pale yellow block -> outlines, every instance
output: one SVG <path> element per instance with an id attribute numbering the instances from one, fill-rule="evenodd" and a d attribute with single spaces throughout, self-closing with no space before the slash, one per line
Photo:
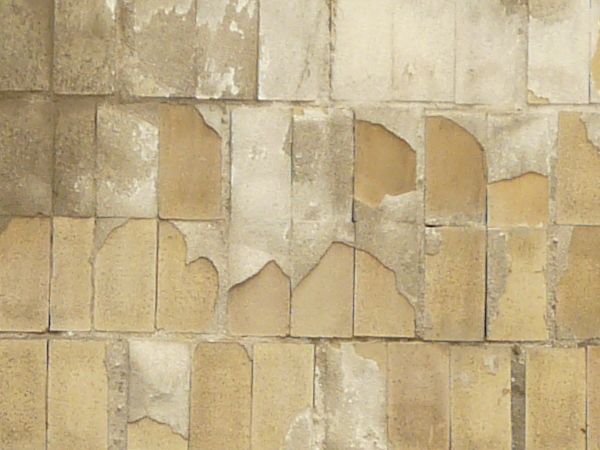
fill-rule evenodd
<path id="1" fill-rule="evenodd" d="M 144 418 L 133 423 L 129 423 L 127 429 L 127 450 L 188 450 L 188 441 L 178 434 L 173 431 L 168 425 L 159 423 L 149 418 Z"/>

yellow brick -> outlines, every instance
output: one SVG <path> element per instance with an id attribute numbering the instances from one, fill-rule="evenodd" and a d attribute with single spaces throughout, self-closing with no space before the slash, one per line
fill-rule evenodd
<path id="1" fill-rule="evenodd" d="M 600 347 L 596 346 L 587 346 L 587 422 L 588 426 L 587 431 L 587 450 L 600 450 Z"/>
<path id="2" fill-rule="evenodd" d="M 304 344 L 256 344 L 254 348 L 253 371 L 252 428 L 252 448 L 264 450 L 279 450 L 284 447 L 285 438 L 297 416 L 301 415 L 308 408 L 312 408 L 313 394 L 314 350 L 312 345 Z"/>
<path id="3" fill-rule="evenodd" d="M 52 275 L 50 300 L 51 320 L 51 330 L 89 330 L 91 325 L 92 283 L 92 256 L 94 237 L 94 219 L 76 219 L 56 217 L 53 219 L 52 262 Z"/>
<path id="4" fill-rule="evenodd" d="M 251 362 L 244 348 L 237 343 L 202 343 L 197 346 L 193 357 L 191 405 L 190 437 L 189 450 L 219 449 L 236 450 L 249 450 L 250 443 L 252 367 Z"/>
<path id="5" fill-rule="evenodd" d="M 511 450 L 511 349 L 505 346 L 490 347 L 456 346 L 451 348 L 451 448 L 459 449 Z"/>
<path id="6" fill-rule="evenodd" d="M 129 423 L 127 429 L 127 450 L 188 450 L 188 442 L 180 435 L 174 432 L 168 425 L 157 422 L 149 418 L 143 418 L 133 423 Z"/>
<path id="7" fill-rule="evenodd" d="M 106 343 L 98 341 L 82 341 L 50 340 L 48 384 L 48 450 L 57 450 L 83 448 L 91 450 L 107 449 L 107 418 L 108 380 L 105 362 L 106 354 Z"/>
<path id="8" fill-rule="evenodd" d="M 533 172 L 529 172 L 515 178 L 488 184 L 488 224 L 495 227 L 500 226 L 539 226 L 548 222 L 549 192 L 548 178 L 542 175 Z"/>
<path id="9" fill-rule="evenodd" d="M 0 340 L 0 447 L 4 450 L 40 450 L 46 447 L 46 340 Z"/>
<path id="10" fill-rule="evenodd" d="M 546 450 L 550 449 L 573 450 L 585 450 L 586 411 L 586 374 L 585 349 L 581 348 L 566 349 L 562 348 L 534 347 L 526 350 L 526 450 Z"/>

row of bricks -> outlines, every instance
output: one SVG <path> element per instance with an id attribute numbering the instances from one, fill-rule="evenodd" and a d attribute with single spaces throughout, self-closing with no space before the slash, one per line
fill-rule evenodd
<path id="1" fill-rule="evenodd" d="M 367 100 L 407 100 L 519 106 L 527 103 L 583 103 L 600 101 L 599 87 L 600 71 L 598 48 L 600 4 L 597 0 L 546 1 L 490 0 L 404 0 L 292 0 L 283 5 L 276 0 L 165 0 L 156 4 L 141 0 L 45 0 L 33 3 L 27 0 L 13 0 L 0 7 L 0 40 L 6 43 L 0 50 L 0 90 L 46 90 L 51 87 L 60 94 L 109 94 L 120 90 L 134 96 L 165 97 L 172 96 L 204 98 L 312 100 L 327 98 L 330 91 L 334 99 Z"/>

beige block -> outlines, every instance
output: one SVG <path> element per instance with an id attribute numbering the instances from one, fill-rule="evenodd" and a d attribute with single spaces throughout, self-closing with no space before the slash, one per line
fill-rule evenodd
<path id="1" fill-rule="evenodd" d="M 530 103 L 588 103 L 590 44 L 590 6 L 588 0 L 530 0 L 529 5 L 528 50 L 528 90 Z"/>
<path id="2" fill-rule="evenodd" d="M 157 328 L 169 331 L 194 332 L 207 332 L 214 331 L 215 323 L 215 308 L 219 294 L 219 274 L 213 262 L 208 257 L 196 257 L 191 262 L 187 260 L 188 249 L 185 235 L 172 223 L 160 221 L 159 228 L 158 278 L 157 307 Z"/>
<path id="3" fill-rule="evenodd" d="M 35 90 L 49 90 L 50 70 L 52 58 L 52 2 L 46 1 L 15 0 L 10 2 L 6 1 L 0 4 L 0 40 L 3 44 L 0 48 L 0 61 L 4 62 L 0 66 L 0 91 L 18 90 L 22 91 Z"/>
<path id="4" fill-rule="evenodd" d="M 97 222 L 95 247 L 97 251 L 94 264 L 95 298 L 94 325 L 96 329 L 110 331 L 150 331 L 154 330 L 155 302 L 157 229 L 155 220 L 131 220 L 116 224 L 110 219 L 99 219 Z"/>
<path id="5" fill-rule="evenodd" d="M 0 214 L 33 216 L 38 215 L 51 215 L 52 205 L 53 120 L 54 108 L 49 102 L 35 100 L 2 100 L 0 104 Z M 0 7 L 0 11 L 6 7 L 4 1 Z M 4 15 L 0 12 L 3 21 Z M 0 24 L 0 29 L 5 30 Z"/>
<path id="6" fill-rule="evenodd" d="M 158 120 L 155 108 L 144 105 L 107 105 L 98 106 L 97 119 L 97 132 L 98 154 L 96 176 L 97 174 L 97 215 L 103 217 L 155 217 L 157 210 L 157 198 L 156 185 L 157 181 L 159 134 Z"/>
<path id="7" fill-rule="evenodd" d="M 284 447 L 287 434 L 292 427 L 297 417 L 313 406 L 313 387 L 314 353 L 313 345 L 307 344 L 265 344 L 254 344 L 252 404 L 252 431 L 251 436 L 252 448 L 259 448 L 263 450 L 278 450 Z"/>
<path id="8" fill-rule="evenodd" d="M 587 446 L 587 450 L 600 450 L 600 347 L 596 346 L 588 346 L 587 349 Z"/>
<path id="9" fill-rule="evenodd" d="M 129 424 L 127 428 L 127 450 L 188 450 L 188 441 L 178 434 L 172 431 L 169 426 L 155 421 L 148 418 L 144 418 Z"/>
<path id="10" fill-rule="evenodd" d="M 425 339 L 448 340 L 482 340 L 484 331 L 486 231 L 482 228 L 454 227 L 456 228 L 441 227 L 426 229 L 424 328 Z"/>
<path id="11" fill-rule="evenodd" d="M 51 340 L 49 350 L 48 391 L 48 450 L 56 450 L 82 448 L 93 450 L 107 449 L 107 415 L 108 379 L 106 365 L 106 343 L 101 341 L 83 341 Z"/>
<path id="12" fill-rule="evenodd" d="M 409 337 L 415 335 L 415 311 L 408 299 L 398 292 L 396 285 L 396 278 L 394 272 L 384 265 L 377 258 L 366 252 L 357 249 L 355 256 L 354 335 L 359 336 L 386 336 Z"/>
<path id="13" fill-rule="evenodd" d="M 590 103 L 596 103 L 600 102 L 600 2 L 597 0 L 591 0 L 590 3 L 591 8 L 590 15 L 590 31 L 591 35 L 590 46 L 590 72 L 589 76 L 590 80 Z"/>
<path id="14" fill-rule="evenodd" d="M 195 93 L 197 98 L 230 98 L 251 99 L 256 98 L 257 86 L 258 32 L 258 0 L 233 1 L 229 0 L 204 0 L 196 3 L 196 11 L 197 79 Z"/>
<path id="15" fill-rule="evenodd" d="M 0 408 L 2 415 L 0 422 L 0 447 L 7 450 L 37 450 L 46 448 L 46 387 L 47 367 L 46 340 L 16 340 L 2 339 L 0 343 L 0 385 L 2 392 L 0 396 Z"/>
<path id="16" fill-rule="evenodd" d="M 490 226 L 498 227 L 509 226 L 539 226 L 548 222 L 549 195 L 549 185 L 547 177 L 533 172 L 529 172 L 518 177 L 489 184 L 487 192 L 488 198 L 488 222 Z"/>
<path id="17" fill-rule="evenodd" d="M 425 202 L 426 208 L 426 220 L 427 224 L 448 225 L 462 225 L 472 223 L 483 223 L 485 216 L 486 190 L 486 177 L 485 160 L 482 146 L 472 134 L 461 126 L 449 119 L 440 116 L 427 118 L 425 134 L 426 142 Z"/>
<path id="18" fill-rule="evenodd" d="M 506 346 L 490 347 L 456 346 L 451 348 L 451 426 L 452 448 L 463 449 L 485 448 L 491 450 L 511 450 L 511 349 Z"/>
<path id="19" fill-rule="evenodd" d="M 160 113 L 159 198 L 159 211 L 161 218 L 196 219 L 202 220 L 219 218 L 222 216 L 221 205 L 222 200 L 221 171 L 222 160 L 221 156 L 222 140 L 217 131 L 210 126 L 199 111 L 194 106 L 172 105 L 162 105 Z"/>
<path id="20" fill-rule="evenodd" d="M 353 296 L 354 254 L 353 248 L 340 242 L 334 242 L 309 274 L 304 277 L 292 292 L 291 335 L 296 336 L 325 337 L 348 337 L 352 335 Z"/>
<path id="21" fill-rule="evenodd" d="M 55 92 L 66 94 L 109 94 L 113 91 L 116 59 L 116 2 L 101 0 L 59 0 L 55 2 L 54 19 L 54 64 L 53 87 Z"/>
<path id="22" fill-rule="evenodd" d="M 321 0 L 302 0 L 288 1 L 284 4 L 277 0 L 264 0 L 259 3 L 260 9 L 259 99 L 315 100 L 324 96 L 328 91 L 329 59 L 329 4 Z"/>
<path id="23" fill-rule="evenodd" d="M 494 0 L 483 2 L 475 0 L 457 0 L 456 5 L 456 103 L 477 104 L 488 104 L 512 106 L 521 105 L 526 101 L 527 4 L 522 2 L 505 2 L 501 0 Z"/>
<path id="24" fill-rule="evenodd" d="M 284 274 L 276 263 L 271 261 L 266 265 L 255 275 L 242 283 L 235 286 L 229 291 L 228 300 L 228 317 L 229 331 L 234 335 L 283 336 L 289 334 L 290 309 L 290 279 Z"/>
<path id="25" fill-rule="evenodd" d="M 449 430 L 450 426 L 449 405 L 449 382 L 450 376 L 449 347 L 444 344 L 403 343 L 388 343 L 388 428 L 390 443 L 390 450 L 433 450 L 449 448 Z"/>
<path id="26" fill-rule="evenodd" d="M 50 241 L 51 225 L 49 219 L 41 218 L 0 218 L 0 286 L 0 331 L 24 331 L 41 332 L 48 328 L 48 316 L 50 253 Z"/>
<path id="27" fill-rule="evenodd" d="M 75 219 L 59 217 L 54 217 L 53 222 L 52 255 L 52 274 L 50 298 L 50 329 L 55 330 L 89 330 L 91 326 L 92 284 L 92 263 L 94 244 L 94 219 Z"/>
<path id="28" fill-rule="evenodd" d="M 528 450 L 542 450 L 550 449 L 579 450 L 585 449 L 586 433 L 586 365 L 584 348 L 563 348 L 533 347 L 526 350 L 526 445 Z"/>
<path id="29" fill-rule="evenodd" d="M 203 450 L 207 448 L 239 450 L 248 450 L 250 446 L 252 364 L 244 347 L 235 343 L 202 343 L 197 345 L 194 353 L 192 379 L 190 435 L 189 450 Z"/>
<path id="30" fill-rule="evenodd" d="M 59 103 L 55 135 L 53 206 L 55 215 L 91 217 L 95 215 L 96 200 L 95 191 L 96 149 L 95 141 L 96 137 L 96 105 L 94 101 L 84 100 L 67 100 Z"/>
<path id="31" fill-rule="evenodd" d="M 560 224 L 600 224 L 600 185 L 597 180 L 600 175 L 600 146 L 597 138 L 600 128 L 600 116 L 596 114 L 582 115 L 575 112 L 564 112 L 559 115 L 559 127 L 556 164 L 554 169 L 556 182 L 556 222 Z"/>
<path id="32" fill-rule="evenodd" d="M 586 339 L 600 337 L 600 305 L 598 301 L 598 294 L 600 288 L 600 231 L 600 227 L 573 227 L 565 252 L 557 254 L 557 262 L 561 270 L 556 281 L 555 293 L 556 297 L 556 312 L 557 332 L 559 337 L 565 339 Z"/>
<path id="33" fill-rule="evenodd" d="M 487 338 L 491 340 L 504 340 L 508 341 L 521 340 L 531 341 L 548 339 L 548 328 L 546 322 L 547 307 L 546 292 L 546 231 L 542 229 L 515 228 L 488 231 L 487 300 Z"/>

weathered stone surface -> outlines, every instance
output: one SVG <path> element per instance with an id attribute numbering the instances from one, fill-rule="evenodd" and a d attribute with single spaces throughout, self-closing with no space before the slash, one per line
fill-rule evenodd
<path id="1" fill-rule="evenodd" d="M 33 216 L 39 214 L 50 215 L 52 210 L 53 106 L 49 103 L 41 100 L 2 100 L 0 104 L 0 215 L 22 215 Z M 5 8 L 4 3 L 0 8 Z M 0 11 L 0 17 L 4 16 Z"/>
<path id="2" fill-rule="evenodd" d="M 54 19 L 54 64 L 53 87 L 56 92 L 67 94 L 108 94 L 113 91 L 116 66 L 116 13 L 117 3 L 112 0 L 59 0 L 55 2 Z"/>
<path id="3" fill-rule="evenodd" d="M 549 194 L 549 182 L 547 177 L 533 172 L 529 172 L 514 178 L 495 182 L 488 185 L 488 224 L 495 227 L 512 226 L 541 226 L 548 222 Z"/>
<path id="4" fill-rule="evenodd" d="M 587 450 L 600 450 L 600 347 L 596 346 L 588 346 L 587 349 L 587 436 Z"/>
<path id="5" fill-rule="evenodd" d="M 252 422 L 251 443 L 252 448 L 258 448 L 266 450 L 277 450 L 290 447 L 285 446 L 288 433 L 291 429 L 297 416 L 313 406 L 314 346 L 309 344 L 258 343 L 254 345 L 252 397 Z M 308 444 L 301 447 L 299 443 L 297 447 L 290 448 L 309 448 Z"/>
<path id="6" fill-rule="evenodd" d="M 92 267 L 94 243 L 94 219 L 76 219 L 60 217 L 54 217 L 53 222 L 52 249 L 52 273 L 50 297 L 50 329 L 55 330 L 89 330 L 91 326 L 91 310 L 93 293 L 92 274 Z"/>
<path id="7" fill-rule="evenodd" d="M 450 369 L 449 360 L 449 347 L 444 344 L 402 343 L 388 343 L 388 430 L 391 450 L 430 450 L 448 448 L 450 439 L 449 392 Z"/>
<path id="8" fill-rule="evenodd" d="M 158 422 L 148 418 L 144 418 L 129 424 L 127 430 L 127 450 L 161 450 L 165 449 L 174 450 L 188 450 L 188 441 L 178 434 L 172 431 L 169 426 Z"/>
<path id="9" fill-rule="evenodd" d="M 168 426 L 171 431 L 187 439 L 189 431 L 189 393 L 191 362 L 190 349 L 186 343 L 131 340 L 129 344 L 129 364 L 130 368 L 128 402 L 128 418 L 130 423 L 146 418 Z"/>
<path id="10" fill-rule="evenodd" d="M 2 415 L 0 422 L 0 446 L 5 449 L 32 450 L 38 450 L 46 446 L 46 371 L 47 363 L 46 340 L 20 340 L 2 339 L 0 343 L 0 387 L 2 391 L 0 398 L 0 408 Z"/>
<path id="11" fill-rule="evenodd" d="M 82 100 L 67 100 L 59 103 L 54 143 L 55 150 L 54 157 L 54 177 L 53 198 L 54 215 L 91 217 L 95 215 L 96 200 L 95 193 L 96 145 L 96 105 L 94 101 Z"/>
<path id="12" fill-rule="evenodd" d="M 235 286 L 229 291 L 228 302 L 228 323 L 230 332 L 235 335 L 284 336 L 289 333 L 290 309 L 290 280 L 281 270 L 274 261 L 270 261 L 256 275 Z"/>
<path id="13" fill-rule="evenodd" d="M 353 146 L 354 146 L 352 113 L 345 109 L 335 109 L 325 110 L 313 108 L 294 110 L 292 136 L 292 216 L 294 223 L 304 221 L 350 223 L 352 215 Z"/>
<path id="14" fill-rule="evenodd" d="M 600 337 L 600 305 L 598 301 L 598 294 L 600 287 L 600 227 L 573 227 L 569 234 L 557 237 L 560 246 L 556 251 L 555 260 L 559 267 L 555 282 L 557 334 L 560 338 L 569 339 L 584 339 Z"/>
<path id="15" fill-rule="evenodd" d="M 157 226 L 154 220 L 126 220 L 98 219 L 96 224 L 94 276 L 95 288 L 94 324 L 96 329 L 110 331 L 152 331 L 154 327 L 155 305 Z"/>
<path id="16" fill-rule="evenodd" d="M 30 331 L 37 332 L 46 330 L 48 326 L 48 309 L 50 253 L 50 238 L 51 228 L 49 219 L 39 218 L 0 218 L 0 286 L 0 331 Z"/>
<path id="17" fill-rule="evenodd" d="M 335 3 L 333 18 L 335 32 L 332 77 L 333 94 L 336 99 L 353 100 L 408 100 L 451 101 L 454 96 L 454 63 L 455 9 L 453 0 L 397 2 L 393 0 L 378 0 L 374 3 L 362 0 L 344 0 Z"/>
<path id="18" fill-rule="evenodd" d="M 465 448 L 478 448 L 506 450 L 511 448 L 511 349 L 507 346 L 490 346 L 486 347 L 464 346 L 451 347 L 451 438 L 451 447 L 459 449 Z"/>
<path id="19" fill-rule="evenodd" d="M 206 448 L 219 448 L 235 450 L 248 450 L 250 446 L 250 434 L 252 402 L 251 398 L 252 380 L 252 364 L 244 347 L 235 343 L 201 343 L 196 346 L 193 362 L 190 434 L 189 450 L 202 450 Z"/>
<path id="20" fill-rule="evenodd" d="M 456 103 L 505 105 L 507 106 L 522 105 L 526 100 L 527 6 L 526 2 L 497 0 L 482 2 L 475 0 L 457 0 L 456 5 Z"/>
<path id="21" fill-rule="evenodd" d="M 157 328 L 169 331 L 194 332 L 207 332 L 214 331 L 215 325 L 215 309 L 219 294 L 219 273 L 213 262 L 207 256 L 196 256 L 188 259 L 189 250 L 185 234 L 174 224 L 161 221 L 159 227 L 158 281 L 157 304 Z M 208 240 L 214 241 L 217 233 L 211 233 L 204 223 L 200 224 L 193 223 L 195 233 Z M 207 249 L 210 245 L 205 245 L 202 253 L 208 254 Z"/>
<path id="22" fill-rule="evenodd" d="M 48 90 L 50 77 L 50 67 L 52 59 L 52 2 L 45 1 L 15 0 L 3 2 L 0 6 L 0 40 L 3 44 L 0 48 L 0 91 L 17 90 L 23 91 L 32 90 Z"/>
<path id="23" fill-rule="evenodd" d="M 544 340 L 548 338 L 548 329 L 546 321 L 547 308 L 546 291 L 546 231 L 542 229 L 512 228 L 513 229 L 488 230 L 487 296 L 487 338 L 491 340 L 508 341 L 523 340 L 527 341 Z"/>
<path id="24" fill-rule="evenodd" d="M 196 7 L 197 38 L 198 52 L 196 64 L 198 68 L 196 91 L 196 98 L 240 98 L 247 99 L 256 97 L 257 86 L 258 29 L 258 5 L 256 0 L 244 0 L 235 2 L 231 0 L 211 0 L 197 2 Z"/>
<path id="25" fill-rule="evenodd" d="M 107 448 L 107 413 L 108 381 L 106 365 L 106 343 L 101 341 L 85 341 L 51 340 L 49 348 L 48 390 L 48 450 L 57 450 L 72 448 L 84 448 L 92 450 L 102 450 Z"/>
<path id="26" fill-rule="evenodd" d="M 558 448 L 568 450 L 585 450 L 586 408 L 586 375 L 585 348 L 563 348 L 533 347 L 526 350 L 526 444 L 528 450 L 543 450 L 551 448 Z"/>
<path id="27" fill-rule="evenodd" d="M 144 105 L 118 106 L 112 105 L 99 105 L 97 116 L 97 139 L 98 143 L 97 174 L 97 216 L 120 217 L 155 217 L 157 212 L 157 197 L 156 186 L 157 180 L 159 136 L 158 118 L 155 108 Z"/>
<path id="28" fill-rule="evenodd" d="M 318 415 L 324 419 L 323 443 L 309 448 L 321 448 L 329 450 L 345 448 L 387 449 L 387 426 L 386 413 L 387 391 L 387 356 L 385 343 L 341 343 L 341 344 L 322 345 L 317 348 L 316 361 L 317 365 L 315 385 L 315 397 Z M 318 433 L 314 433 L 313 440 L 320 437 Z"/>
<path id="29" fill-rule="evenodd" d="M 162 105 L 160 112 L 160 122 L 159 189 L 159 211 L 161 218 L 192 219 L 204 220 L 220 218 L 222 214 L 222 134 L 225 127 L 223 123 L 224 118 L 221 111 L 221 120 L 216 124 L 217 128 L 213 128 L 213 123 L 203 117 L 202 113 L 192 106 L 182 105 Z"/>
<path id="30" fill-rule="evenodd" d="M 322 0 L 301 0 L 289 1 L 284 4 L 277 0 L 264 0 L 259 3 L 260 7 L 259 66 L 259 99 L 315 100 L 327 94 L 329 69 L 329 2 Z"/>
<path id="31" fill-rule="evenodd" d="M 441 116 L 435 116 L 426 118 L 426 128 L 425 132 L 426 144 L 425 202 L 426 206 L 426 223 L 437 225 L 462 225 L 472 223 L 483 223 L 485 219 L 486 189 L 486 172 L 485 157 L 482 146 L 475 136 L 462 126 L 451 120 Z"/>
<path id="32" fill-rule="evenodd" d="M 530 103 L 584 103 L 588 101 L 589 52 L 590 46 L 589 24 L 590 9 L 588 0 L 530 0 L 529 5 L 528 54 L 528 86 Z"/>
<path id="33" fill-rule="evenodd" d="M 424 338 L 438 340 L 482 340 L 484 331 L 485 287 L 485 268 L 486 234 L 485 229 L 477 227 L 442 227 L 426 229 L 425 258 L 425 271 Z"/>
<path id="34" fill-rule="evenodd" d="M 600 116 L 596 114 L 581 114 L 574 112 L 564 112 L 559 115 L 557 157 L 554 173 L 556 180 L 556 222 L 562 224 L 600 224 L 600 184 L 597 180 L 600 176 L 600 143 L 598 139 L 600 132 Z"/>
<path id="35" fill-rule="evenodd" d="M 354 320 L 354 334 L 358 336 L 393 336 L 406 337 L 414 336 L 415 330 L 415 312 L 412 304 L 396 289 L 396 278 L 394 272 L 384 265 L 377 258 L 366 252 L 357 249 L 355 256 L 355 289 Z"/>
<path id="36" fill-rule="evenodd" d="M 347 337 L 352 336 L 353 294 L 354 260 L 354 248 L 339 242 L 334 242 L 311 272 L 306 275 L 292 291 L 291 326 L 291 334 L 295 336 L 326 337 Z"/>
<path id="37" fill-rule="evenodd" d="M 591 35 L 590 46 L 590 60 L 589 64 L 590 74 L 590 103 L 596 103 L 600 102 L 600 2 L 597 0 L 591 0 L 590 3 L 591 8 L 590 15 L 590 31 Z"/>

